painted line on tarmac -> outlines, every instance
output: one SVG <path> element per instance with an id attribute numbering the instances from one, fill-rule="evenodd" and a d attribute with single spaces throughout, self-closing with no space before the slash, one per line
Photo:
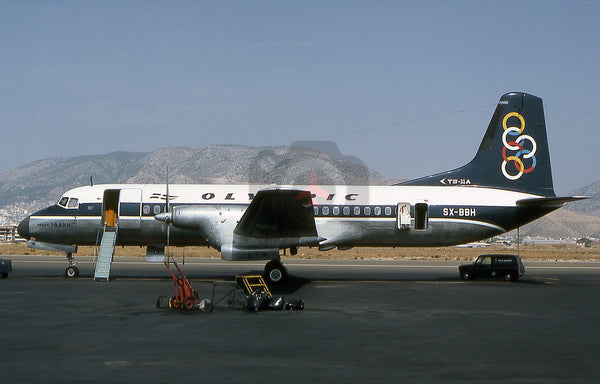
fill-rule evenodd
<path id="1" fill-rule="evenodd" d="M 400 269 L 439 269 L 441 268 L 454 269 L 458 268 L 458 265 L 421 265 L 417 264 L 405 265 L 383 264 L 382 265 L 370 264 L 331 264 L 319 263 L 315 264 L 295 263 L 283 263 L 287 267 L 332 268 L 347 268 Z M 225 263 L 217 261 L 215 262 L 189 262 L 188 265 L 196 266 L 209 265 L 212 267 L 254 267 L 261 266 L 263 262 L 249 263 L 239 263 L 234 261 Z M 562 269 L 571 270 L 600 270 L 600 266 L 526 266 L 526 270 Z M 138 261 L 134 262 L 124 261 L 113 261 L 113 265 L 145 265 L 150 266 L 155 265 L 157 266 L 162 265 L 162 262 L 154 262 Z M 14 263 L 34 264 L 39 263 L 64 264 L 67 261 L 43 260 L 14 260 Z M 77 264 L 95 264 L 91 261 L 78 261 Z M 181 265 L 185 266 L 185 264 L 179 263 Z"/>
<path id="2" fill-rule="evenodd" d="M 537 270 L 552 269 L 570 269 L 577 270 L 575 269 L 584 270 L 600 270 L 600 267 L 584 266 L 528 266 L 524 269 L 528 270 L 537 269 Z"/>

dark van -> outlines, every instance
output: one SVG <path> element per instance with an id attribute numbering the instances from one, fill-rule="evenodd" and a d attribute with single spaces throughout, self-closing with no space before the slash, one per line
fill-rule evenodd
<path id="1" fill-rule="evenodd" d="M 517 281 L 525 272 L 522 261 L 518 255 L 496 254 L 485 254 L 477 257 L 474 263 L 470 264 L 464 264 L 459 266 L 459 271 L 460 275 L 463 280 L 473 280 L 479 278 L 502 278 L 507 281 Z"/>

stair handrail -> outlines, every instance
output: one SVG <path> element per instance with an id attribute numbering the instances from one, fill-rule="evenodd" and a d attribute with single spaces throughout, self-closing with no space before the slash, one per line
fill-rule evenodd
<path id="1" fill-rule="evenodd" d="M 96 262 L 97 264 L 97 259 L 99 255 L 98 249 L 99 245 L 100 231 L 102 229 L 103 234 L 106 228 L 106 224 L 105 222 L 103 227 L 100 226 L 98 227 L 96 239 L 94 247 L 94 252 L 93 263 L 95 268 Z"/>

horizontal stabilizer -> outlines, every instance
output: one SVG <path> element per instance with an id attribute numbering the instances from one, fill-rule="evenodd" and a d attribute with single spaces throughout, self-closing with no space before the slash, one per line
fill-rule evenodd
<path id="1" fill-rule="evenodd" d="M 556 207 L 560 207 L 567 203 L 586 199 L 590 197 L 582 196 L 569 196 L 565 197 L 549 197 L 533 198 L 518 200 L 517 203 L 518 206 L 528 207 L 532 206 L 539 207 L 545 207 L 549 208 Z"/>

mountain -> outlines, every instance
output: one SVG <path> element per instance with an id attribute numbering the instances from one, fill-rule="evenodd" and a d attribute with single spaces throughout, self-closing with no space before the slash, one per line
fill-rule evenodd
<path id="1" fill-rule="evenodd" d="M 391 184 L 392 180 L 360 164 L 354 159 L 348 160 L 334 150 L 329 154 L 304 146 L 255 147 L 231 145 L 200 147 L 172 147 L 159 149 L 150 153 L 117 152 L 99 155 L 44 159 L 0 174 L 0 225 L 15 224 L 27 214 L 55 202 L 68 189 L 89 184 L 91 176 L 94 183 L 165 183 L 167 165 L 170 183 L 227 183 L 286 184 L 311 185 L 313 174 L 317 184 Z"/>
<path id="2" fill-rule="evenodd" d="M 587 215 L 600 216 L 600 181 L 596 182 L 576 190 L 571 194 L 574 195 L 586 196 L 590 197 L 590 199 L 568 204 L 566 208 L 570 211 L 583 213 Z"/>
<path id="3" fill-rule="evenodd" d="M 572 238 L 580 238 L 585 237 L 600 238 L 600 217 L 581 213 L 569 210 L 565 208 L 562 208 L 520 228 L 520 236 L 542 237 L 558 239 L 571 237 Z M 513 231 L 508 234 L 516 235 L 516 231 Z"/>

